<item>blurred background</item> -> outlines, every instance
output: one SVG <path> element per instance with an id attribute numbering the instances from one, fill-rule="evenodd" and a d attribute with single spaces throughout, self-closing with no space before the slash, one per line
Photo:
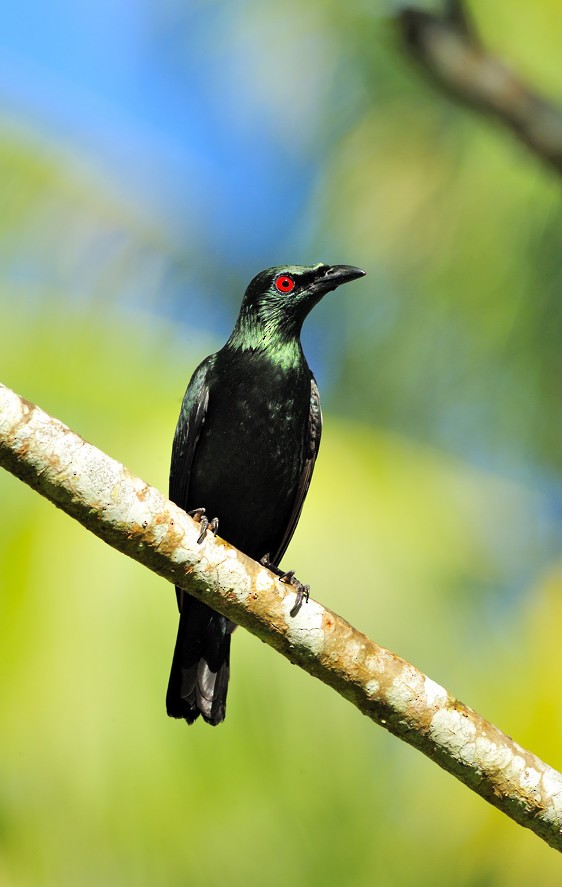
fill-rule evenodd
<path id="1" fill-rule="evenodd" d="M 0 55 L 0 379 L 165 491 L 170 447 L 184 387 L 199 359 L 225 342 L 249 278 L 269 264 L 326 262 L 359 264 L 368 278 L 328 296 L 307 321 L 303 343 L 323 396 L 325 429 L 318 465 L 301 522 L 285 560 L 321 600 L 380 643 L 395 650 L 554 767 L 562 768 L 562 620 L 560 386 L 562 208 L 559 178 L 501 128 L 441 96 L 405 55 L 390 16 L 395 6 L 360 0 L 261 3 L 256 0 L 101 0 L 81 2 L 22 0 L 3 9 Z M 417 753 L 363 718 L 348 703 L 240 630 L 234 638 L 228 720 L 217 730 L 168 720 L 163 705 L 178 616 L 172 587 L 103 544 L 8 474 L 0 472 L 0 881 L 7 887 L 130 885 L 487 885 L 561 884 L 557 854 Z M 471 5 L 484 40 L 541 94 L 562 99 L 559 0 L 497 2 Z"/>

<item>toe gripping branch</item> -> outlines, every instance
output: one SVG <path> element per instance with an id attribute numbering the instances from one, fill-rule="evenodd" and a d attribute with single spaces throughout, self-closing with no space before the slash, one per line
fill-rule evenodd
<path id="1" fill-rule="evenodd" d="M 301 609 L 303 601 L 308 602 L 309 598 L 310 589 L 309 585 L 305 585 L 296 578 L 293 571 L 283 571 L 269 560 L 270 555 L 266 554 L 261 558 L 260 563 L 276 575 L 280 581 L 291 586 L 295 589 L 296 595 L 295 602 L 290 611 L 291 617 L 295 617 Z M 209 520 L 204 507 L 200 507 L 186 512 L 196 521 L 200 523 L 201 531 L 196 544 L 201 544 L 205 539 L 208 531 L 216 535 L 220 521 L 215 517 Z"/>
<path id="2" fill-rule="evenodd" d="M 310 586 L 302 584 L 295 576 L 293 571 L 283 571 L 277 566 L 271 563 L 269 559 L 269 553 L 261 558 L 260 563 L 272 572 L 283 582 L 292 586 L 296 592 L 296 597 L 295 602 L 290 611 L 291 617 L 295 617 L 301 609 L 303 601 L 308 602 L 310 590 Z"/>
<path id="3" fill-rule="evenodd" d="M 201 531 L 196 544 L 201 544 L 205 539 L 208 531 L 211 531 L 215 536 L 220 522 L 216 516 L 210 520 L 206 515 L 206 508 L 197 508 L 187 512 L 188 515 L 194 518 L 194 520 L 200 523 Z"/>

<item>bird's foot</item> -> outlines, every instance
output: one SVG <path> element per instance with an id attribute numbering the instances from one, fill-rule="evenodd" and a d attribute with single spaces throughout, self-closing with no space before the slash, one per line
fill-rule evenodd
<path id="1" fill-rule="evenodd" d="M 293 606 L 290 611 L 291 617 L 295 617 L 301 609 L 303 600 L 308 603 L 310 592 L 310 586 L 302 583 L 296 578 L 293 571 L 284 571 L 269 561 L 269 554 L 261 558 L 260 563 L 276 575 L 280 581 L 290 585 L 296 590 L 296 598 Z"/>
<path id="2" fill-rule="evenodd" d="M 301 583 L 294 575 L 294 571 L 290 571 L 279 577 L 281 581 L 291 585 L 295 589 L 296 593 L 295 603 L 294 604 L 290 611 L 291 617 L 295 617 L 300 610 L 303 602 L 303 600 L 308 604 L 310 593 L 310 585 Z"/>
<path id="3" fill-rule="evenodd" d="M 219 524 L 219 521 L 217 517 L 210 520 L 206 515 L 206 508 L 197 508 L 187 512 L 188 515 L 193 517 L 195 521 L 199 522 L 201 527 L 201 531 L 196 544 L 200 544 L 204 541 L 209 530 L 216 536 Z"/>

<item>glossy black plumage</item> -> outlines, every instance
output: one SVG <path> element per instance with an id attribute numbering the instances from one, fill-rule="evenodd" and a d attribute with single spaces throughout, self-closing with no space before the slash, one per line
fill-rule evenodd
<path id="1" fill-rule="evenodd" d="M 247 289 L 234 331 L 222 350 L 204 360 L 192 376 L 184 398 L 174 440 L 170 476 L 170 498 L 187 511 L 204 506 L 209 517 L 218 516 L 220 536 L 258 561 L 267 554 L 271 563 L 278 565 L 294 532 L 310 482 L 320 440 L 322 422 L 318 390 L 299 343 L 303 319 L 326 292 L 364 273 L 348 266 L 276 267 L 257 275 Z M 167 696 L 167 714 L 192 722 L 200 715 L 213 726 L 224 720 L 229 671 L 230 639 L 234 623 L 177 589 L 180 623 Z"/>

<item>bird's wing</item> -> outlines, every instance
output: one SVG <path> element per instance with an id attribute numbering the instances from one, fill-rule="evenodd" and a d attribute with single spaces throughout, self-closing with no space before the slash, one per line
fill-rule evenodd
<path id="1" fill-rule="evenodd" d="M 184 396 L 173 442 L 169 483 L 169 498 L 180 507 L 188 508 L 189 482 L 196 448 L 205 420 L 209 398 L 209 388 L 208 379 L 209 371 L 214 363 L 214 355 L 201 363 L 192 376 Z M 183 593 L 180 589 L 176 589 L 180 612 Z"/>
<path id="2" fill-rule="evenodd" d="M 278 565 L 289 544 L 298 522 L 311 479 L 320 444 L 322 428 L 322 417 L 319 390 L 314 378 L 311 374 L 311 383 L 310 406 L 304 454 L 304 459 L 292 509 L 286 529 L 275 555 L 271 560 L 273 564 Z"/>

